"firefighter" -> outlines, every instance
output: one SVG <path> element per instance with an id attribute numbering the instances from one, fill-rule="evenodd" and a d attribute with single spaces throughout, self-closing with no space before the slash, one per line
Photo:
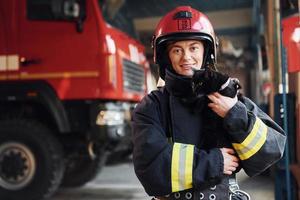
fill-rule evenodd
<path id="1" fill-rule="evenodd" d="M 248 195 L 239 189 L 234 175 L 241 166 L 249 176 L 257 175 L 282 157 L 285 141 L 285 133 L 271 118 L 264 113 L 249 99 L 245 97 L 226 97 L 217 92 L 207 95 L 210 101 L 206 107 L 211 110 L 218 116 L 222 126 L 218 126 L 217 135 L 212 139 L 206 139 L 212 136 L 208 133 L 204 134 L 203 127 L 212 125 L 206 123 L 204 112 L 198 111 L 205 107 L 195 103 L 198 97 L 193 93 L 191 80 L 195 70 L 208 67 L 216 71 L 216 40 L 213 28 L 207 17 L 200 12 L 188 6 L 180 6 L 173 10 L 163 17 L 157 26 L 153 40 L 154 61 L 159 65 L 160 76 L 165 82 L 165 86 L 148 94 L 138 105 L 133 112 L 132 119 L 134 152 L 133 157 L 135 172 L 148 195 L 160 199 L 207 199 L 211 200 L 222 199 L 251 199 Z M 219 146 L 217 140 L 224 140 L 224 134 L 230 142 L 230 146 Z"/>

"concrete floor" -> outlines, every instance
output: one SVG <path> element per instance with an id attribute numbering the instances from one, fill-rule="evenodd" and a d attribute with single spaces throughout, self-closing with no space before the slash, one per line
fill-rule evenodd
<path id="1" fill-rule="evenodd" d="M 60 189 L 56 195 L 51 198 L 51 200 L 145 200 L 151 200 L 146 194 L 137 179 L 134 173 L 132 164 L 130 163 L 120 165 L 105 167 L 95 180 L 80 188 L 66 189 Z M 259 176 L 252 178 L 248 178 L 242 171 L 238 175 L 239 185 L 240 183 L 240 188 L 248 192 L 251 196 L 253 200 L 274 200 L 274 191 L 273 193 L 274 186 L 273 181 L 269 177 L 265 176 Z"/>
<path id="2" fill-rule="evenodd" d="M 274 200 L 274 188 L 275 184 L 273 180 L 270 177 L 266 176 L 262 176 L 262 175 L 250 178 L 242 171 L 240 172 L 239 172 L 237 177 L 240 188 L 241 189 L 245 191 L 249 194 L 250 194 L 252 200 Z"/>

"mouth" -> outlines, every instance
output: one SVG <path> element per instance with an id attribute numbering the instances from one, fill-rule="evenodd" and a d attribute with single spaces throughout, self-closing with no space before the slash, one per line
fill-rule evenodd
<path id="1" fill-rule="evenodd" d="M 192 63 L 194 64 L 181 64 L 180 67 L 185 70 L 192 70 L 196 69 L 196 64 Z"/>

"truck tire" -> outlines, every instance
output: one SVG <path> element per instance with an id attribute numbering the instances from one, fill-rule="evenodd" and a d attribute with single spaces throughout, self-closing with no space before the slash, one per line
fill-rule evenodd
<path id="1" fill-rule="evenodd" d="M 101 170 L 104 165 L 106 160 L 106 156 L 104 154 L 100 156 L 98 156 L 94 159 L 91 159 L 88 155 L 86 156 L 79 156 L 74 159 L 70 160 L 66 168 L 66 169 L 62 183 L 63 187 L 79 187 L 94 179 Z"/>
<path id="2" fill-rule="evenodd" d="M 51 196 L 57 189 L 62 179 L 64 170 L 63 153 L 62 147 L 58 140 L 53 136 L 50 130 L 41 124 L 31 120 L 15 119 L 13 120 L 6 120 L 0 121 L 0 199 L 18 200 L 22 199 L 33 200 L 39 200 Z"/>

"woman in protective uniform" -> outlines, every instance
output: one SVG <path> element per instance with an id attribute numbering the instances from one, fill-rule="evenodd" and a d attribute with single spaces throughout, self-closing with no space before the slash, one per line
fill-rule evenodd
<path id="1" fill-rule="evenodd" d="M 207 95 L 210 101 L 203 106 L 199 102 L 192 88 L 192 77 L 195 71 L 208 67 L 215 71 L 216 51 L 216 41 L 213 28 L 207 17 L 202 13 L 188 6 L 180 6 L 173 10 L 163 17 L 157 26 L 153 40 L 154 60 L 159 66 L 160 77 L 165 81 L 165 86 L 153 91 L 142 100 L 133 112 L 132 120 L 134 149 L 133 154 L 133 160 L 136 174 L 149 196 L 153 196 L 158 199 L 207 199 L 211 200 L 222 199 L 249 199 L 248 195 L 240 191 L 235 180 L 235 173 L 242 167 L 250 177 L 263 171 L 282 157 L 285 143 L 285 133 L 269 116 L 264 113 L 249 99 L 245 97 L 228 97 L 216 92 Z M 216 134 L 211 134 L 204 131 L 204 126 L 215 126 L 211 124 L 207 124 L 206 115 L 200 110 L 206 108 L 211 110 L 219 117 L 218 121 L 221 126 L 217 126 Z"/>

